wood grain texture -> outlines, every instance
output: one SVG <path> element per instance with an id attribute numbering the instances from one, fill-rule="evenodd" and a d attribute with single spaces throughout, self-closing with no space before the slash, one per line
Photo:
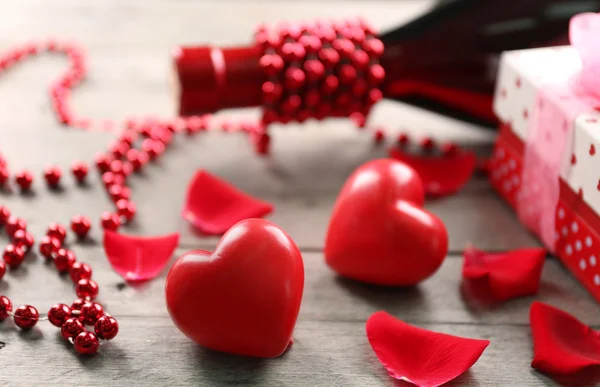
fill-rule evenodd
<path id="1" fill-rule="evenodd" d="M 19 332 L 10 321 L 0 324 L 0 385 L 123 386 L 401 386 L 389 377 L 366 342 L 364 322 L 376 310 L 386 310 L 409 323 L 456 335 L 489 339 L 493 342 L 473 369 L 452 385 L 489 386 L 546 386 L 554 383 L 530 368 L 532 354 L 528 312 L 533 296 L 494 306 L 483 306 L 460 289 L 461 251 L 469 242 L 482 249 L 500 250 L 538 245 L 481 176 L 475 177 L 458 195 L 427 203 L 427 208 L 440 216 L 448 227 L 452 253 L 435 275 L 416 288 L 400 290 L 378 288 L 340 279 L 325 265 L 321 252 L 329 216 L 339 188 L 351 171 L 369 159 L 386 156 L 385 147 L 374 147 L 369 133 L 359 132 L 346 120 L 273 127 L 273 154 L 268 158 L 257 158 L 243 135 L 214 133 L 179 138 L 161 161 L 130 180 L 140 216 L 125 232 L 146 235 L 179 231 L 183 237 L 176 255 L 193 248 L 213 248 L 218 238 L 197 236 L 179 216 L 189 178 L 202 167 L 244 190 L 275 204 L 276 212 L 269 218 L 291 234 L 303 251 L 307 282 L 292 350 L 279 359 L 264 361 L 226 356 L 201 349 L 179 333 L 170 320 L 163 300 L 166 269 L 157 280 L 129 286 L 112 270 L 103 253 L 97 218 L 110 204 L 94 171 L 87 187 L 76 190 L 70 175 L 65 178 L 62 192 L 49 192 L 40 181 L 42 168 L 51 162 L 67 169 L 74 158 L 88 161 L 114 139 L 110 134 L 61 128 L 54 120 L 46 93 L 48 84 L 65 68 L 65 58 L 48 56 L 30 61 L 0 77 L 0 149 L 14 169 L 31 168 L 37 179 L 32 196 L 3 192 L 0 201 L 28 221 L 29 228 L 38 239 L 52 220 L 66 224 L 73 214 L 88 214 L 95 223 L 91 242 L 72 246 L 80 260 L 91 264 L 101 289 L 100 300 L 120 322 L 121 334 L 94 358 L 79 358 L 51 325 L 42 323 L 30 333 Z M 90 76 L 73 94 L 73 106 L 76 112 L 94 119 L 120 120 L 128 116 L 155 115 L 170 116 L 174 110 L 168 80 L 170 51 L 176 44 L 234 44 L 248 42 L 257 23 L 362 15 L 382 30 L 422 14 L 433 1 L 336 1 L 280 1 L 104 0 L 23 0 L 3 3 L 0 15 L 0 50 L 28 39 L 60 38 L 80 42 L 89 54 Z M 378 105 L 369 121 L 374 126 L 383 125 L 389 130 L 387 147 L 401 131 L 416 139 L 429 134 L 442 141 L 455 141 L 486 155 L 495 133 L 386 100 Z M 43 312 L 56 302 L 70 302 L 75 298 L 71 282 L 33 254 L 22 268 L 9 274 L 0 284 L 0 293 L 8 295 L 17 304 L 33 304 Z M 547 260 L 538 299 L 564 309 L 591 325 L 600 326 L 600 309 L 557 261 Z M 257 118 L 256 110 L 226 112 L 220 116 L 248 119 Z"/>

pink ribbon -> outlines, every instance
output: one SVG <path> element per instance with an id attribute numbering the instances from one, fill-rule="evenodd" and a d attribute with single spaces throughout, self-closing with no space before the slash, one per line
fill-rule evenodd
<path id="1" fill-rule="evenodd" d="M 560 193 L 560 183 L 559 179 L 561 168 L 570 168 L 571 155 L 564 155 L 565 151 L 571 148 L 575 119 L 584 112 L 592 111 L 600 102 L 600 14 L 584 13 L 572 18 L 570 24 L 570 43 L 579 53 L 582 64 L 582 71 L 568 83 L 560 85 L 547 85 L 541 88 L 536 98 L 535 105 L 530 116 L 523 163 L 522 188 L 517 197 L 517 212 L 520 219 L 529 229 L 538 234 L 548 249 L 554 252 L 556 241 L 555 215 Z"/>

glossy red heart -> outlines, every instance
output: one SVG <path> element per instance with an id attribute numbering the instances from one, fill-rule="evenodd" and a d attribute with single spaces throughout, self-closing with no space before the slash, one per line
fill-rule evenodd
<path id="1" fill-rule="evenodd" d="M 391 286 L 407 286 L 416 284 L 433 274 L 439 267 L 445 258 L 448 247 L 448 239 L 446 227 L 439 218 L 422 208 L 424 201 L 424 190 L 421 180 L 415 171 L 404 163 L 390 159 L 380 159 L 368 162 L 357 169 L 344 184 L 335 204 L 326 239 L 325 256 L 327 264 L 342 276 L 373 284 Z"/>
<path id="2" fill-rule="evenodd" d="M 168 310 L 175 325 L 187 336 L 204 347 L 231 354 L 267 358 L 277 357 L 283 353 L 289 345 L 300 308 L 304 283 L 304 269 L 301 253 L 291 238 L 275 224 L 262 219 L 248 219 L 237 223 L 224 234 L 213 253 L 201 250 L 190 251 L 179 258 L 169 272 L 166 283 L 166 296 Z"/>

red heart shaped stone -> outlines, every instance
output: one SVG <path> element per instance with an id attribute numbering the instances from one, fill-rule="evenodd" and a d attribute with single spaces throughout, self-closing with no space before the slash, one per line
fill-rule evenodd
<path id="1" fill-rule="evenodd" d="M 304 282 L 304 268 L 301 253 L 291 238 L 275 224 L 262 219 L 248 219 L 239 222 L 224 234 L 213 253 L 201 250 L 190 251 L 179 258 L 171 268 L 166 281 L 166 297 L 168 310 L 175 325 L 187 336 L 204 347 L 231 354 L 265 358 L 277 357 L 285 351 L 291 340 L 302 298 Z"/>
<path id="2" fill-rule="evenodd" d="M 325 256 L 327 264 L 339 274 L 349 278 L 373 284 L 391 286 L 407 286 L 416 284 L 433 274 L 439 267 L 445 258 L 448 247 L 447 230 L 440 219 L 422 208 L 424 201 L 424 190 L 421 180 L 414 170 L 405 164 L 391 159 L 379 159 L 368 162 L 357 169 L 344 184 L 335 204 L 327 235 L 325 247 Z"/>

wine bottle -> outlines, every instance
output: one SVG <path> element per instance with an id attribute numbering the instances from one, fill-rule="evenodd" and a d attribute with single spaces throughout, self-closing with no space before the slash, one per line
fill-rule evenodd
<path id="1" fill-rule="evenodd" d="M 504 51 L 545 46 L 568 44 L 568 22 L 578 12 L 600 12 L 600 0 L 441 0 L 428 12 L 405 25 L 378 34 L 363 21 L 281 24 L 275 32 L 260 27 L 251 45 L 224 48 L 208 46 L 178 47 L 174 52 L 175 80 L 180 115 L 212 112 L 225 108 L 263 106 L 268 121 L 302 121 L 309 117 L 341 116 L 367 113 L 377 94 L 373 92 L 368 98 L 356 90 L 359 81 L 363 92 L 371 92 L 363 88 L 373 65 L 381 65 L 385 76 L 377 87 L 383 98 L 396 100 L 469 122 L 492 127 L 497 123 L 492 110 L 492 97 L 499 55 Z M 311 78 L 305 62 L 312 60 L 322 61 L 321 50 L 334 47 L 342 58 L 333 65 L 329 64 L 320 78 L 306 79 L 302 82 L 292 82 L 283 75 L 292 66 Z M 334 75 L 339 81 L 349 74 L 353 76 L 352 82 L 341 83 L 333 94 L 317 98 L 315 92 L 323 89 L 323 83 L 328 75 Z M 261 58 L 274 53 L 285 59 L 278 75 L 266 74 Z M 269 94 L 265 99 L 265 85 L 283 89 L 281 100 L 275 104 Z M 297 57 L 281 51 L 285 43 L 304 45 Z M 355 56 L 363 58 L 357 51 L 367 51 L 369 55 L 367 69 L 355 63 Z M 355 45 L 344 57 L 346 45 L 335 46 L 335 40 L 350 41 Z M 365 49 L 366 40 L 372 50 L 377 40 L 383 43 L 381 54 Z M 315 36 L 320 40 L 312 52 Z M 356 71 L 349 70 L 348 66 L 356 66 Z M 336 36 L 328 36 L 332 29 Z M 309 94 L 313 100 L 305 100 Z"/>

